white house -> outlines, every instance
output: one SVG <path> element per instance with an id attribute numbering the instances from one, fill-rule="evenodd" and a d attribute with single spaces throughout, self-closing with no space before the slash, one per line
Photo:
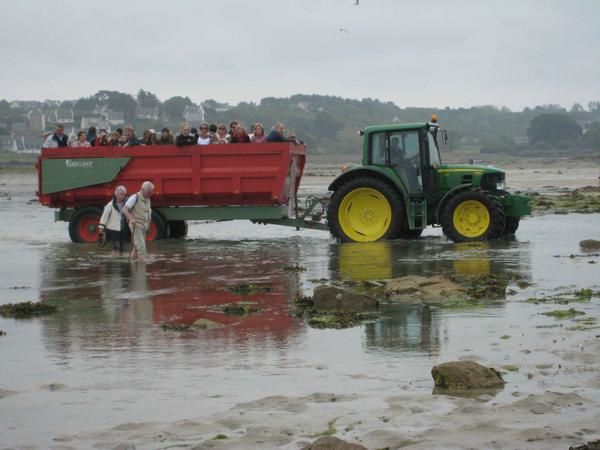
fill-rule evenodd
<path id="1" fill-rule="evenodd" d="M 183 117 L 187 123 L 200 123 L 205 121 L 205 111 L 202 105 L 187 105 L 183 113 Z"/>

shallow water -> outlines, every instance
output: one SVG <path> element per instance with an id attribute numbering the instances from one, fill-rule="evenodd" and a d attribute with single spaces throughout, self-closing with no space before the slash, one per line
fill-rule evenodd
<path id="1" fill-rule="evenodd" d="M 129 264 L 125 258 L 111 258 L 107 250 L 69 243 L 65 223 L 52 223 L 51 211 L 17 198 L 10 201 L 0 198 L 1 303 L 42 299 L 61 308 L 57 314 L 34 320 L 0 319 L 0 328 L 8 333 L 0 339 L 0 394 L 0 427 L 3 445 L 48 447 L 56 436 L 80 434 L 132 422 L 171 422 L 191 418 L 201 420 L 226 411 L 237 404 L 275 395 L 302 396 L 318 392 L 363 395 L 362 405 L 403 389 L 432 392 L 431 367 L 436 363 L 472 355 L 496 366 L 522 361 L 524 350 L 531 351 L 526 364 L 556 364 L 553 348 L 574 346 L 575 336 L 562 334 L 560 343 L 553 342 L 556 333 L 553 328 L 535 328 L 557 325 L 554 318 L 539 315 L 558 305 L 533 305 L 522 301 L 533 295 L 600 286 L 600 257 L 580 253 L 579 240 L 598 236 L 600 215 L 554 215 L 524 219 L 515 240 L 488 243 L 454 244 L 444 239 L 438 229 L 429 229 L 421 240 L 362 244 L 336 244 L 327 233 L 239 222 L 191 224 L 189 240 L 151 243 L 147 266 Z M 411 305 L 384 305 L 381 319 L 348 330 L 316 330 L 289 314 L 292 300 L 311 293 L 317 279 L 360 280 L 440 273 L 453 273 L 478 275 L 516 273 L 532 285 L 524 289 L 509 285 L 517 293 L 485 307 L 449 310 Z M 528 379 L 526 370 L 505 375 L 512 387 L 496 395 L 496 403 L 514 401 L 513 391 L 544 392 L 548 383 Z M 220 329 L 191 332 L 168 332 L 161 329 L 163 323 L 190 324 L 201 317 L 226 325 Z M 257 302 L 262 312 L 242 318 L 223 315 L 218 306 L 242 300 Z M 255 283 L 263 288 L 260 292 L 243 298 L 226 289 L 240 283 Z M 558 374 L 552 383 L 577 385 L 589 374 Z M 573 306 L 593 317 L 599 316 L 598 298 Z M 285 271 L 286 265 L 307 268 L 299 272 Z M 505 342 L 499 339 L 504 334 L 512 337 Z"/>

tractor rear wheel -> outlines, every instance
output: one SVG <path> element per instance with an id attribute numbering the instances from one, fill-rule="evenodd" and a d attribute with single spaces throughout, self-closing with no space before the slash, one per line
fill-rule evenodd
<path id="1" fill-rule="evenodd" d="M 89 206 L 77 209 L 72 216 L 69 222 L 69 235 L 72 241 L 76 243 L 95 243 L 98 239 L 98 227 L 102 212 L 101 207 Z"/>
<path id="2" fill-rule="evenodd" d="M 358 177 L 349 180 L 335 191 L 331 198 L 327 213 L 329 228 L 332 234 L 342 242 L 368 242 L 391 239 L 401 229 L 403 221 L 403 202 L 398 192 L 390 185 L 381 179 L 370 177 Z"/>
<path id="3" fill-rule="evenodd" d="M 507 218 L 506 216 L 506 221 L 505 225 L 504 232 L 503 234 L 508 236 L 513 235 L 514 235 L 517 230 L 519 226 L 520 221 L 520 217 L 516 216 L 508 216 Z"/>
<path id="4" fill-rule="evenodd" d="M 481 191 L 474 190 L 460 192 L 450 199 L 444 208 L 441 220 L 444 234 L 455 242 L 483 241 L 498 238 L 503 234 L 505 227 L 505 217 L 503 208 L 499 201 Z"/>
<path id="5" fill-rule="evenodd" d="M 168 226 L 169 224 L 169 238 L 181 238 L 186 236 L 188 232 L 188 226 L 186 221 L 182 220 L 175 221 L 169 221 Z"/>

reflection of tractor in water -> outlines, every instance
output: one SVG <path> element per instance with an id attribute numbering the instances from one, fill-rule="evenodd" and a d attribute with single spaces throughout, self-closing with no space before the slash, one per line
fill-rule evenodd
<path id="1" fill-rule="evenodd" d="M 515 233 L 521 216 L 531 213 L 527 197 L 511 194 L 504 190 L 505 172 L 494 168 L 483 166 L 441 164 L 438 141 L 446 141 L 445 129 L 441 131 L 434 116 L 431 123 L 373 126 L 360 133 L 364 135 L 362 165 L 352 167 L 337 178 L 329 188 L 333 193 L 328 210 L 328 222 L 331 232 L 343 242 L 355 241 L 366 242 L 399 238 L 414 238 L 420 236 L 424 228 L 430 225 L 441 225 L 446 236 L 456 242 L 488 240 Z"/>

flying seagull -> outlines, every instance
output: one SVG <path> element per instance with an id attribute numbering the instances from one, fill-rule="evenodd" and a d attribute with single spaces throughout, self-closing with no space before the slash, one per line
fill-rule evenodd
<path id="1" fill-rule="evenodd" d="M 342 32 L 349 33 L 349 32 L 348 30 L 344 28 L 340 28 L 339 31 Z"/>

